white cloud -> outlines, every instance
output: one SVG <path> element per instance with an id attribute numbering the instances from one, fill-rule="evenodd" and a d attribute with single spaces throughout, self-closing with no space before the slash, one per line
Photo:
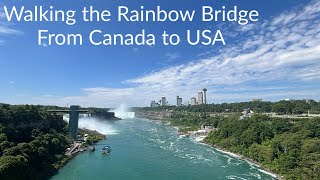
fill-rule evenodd
<path id="1" fill-rule="evenodd" d="M 166 96 L 173 102 L 176 95 L 184 96 L 184 102 L 188 101 L 192 96 L 196 96 L 197 91 L 205 87 L 209 89 L 208 94 L 209 102 L 215 101 L 240 100 L 254 98 L 266 98 L 270 99 L 277 98 L 283 99 L 289 97 L 317 97 L 320 93 L 319 89 L 320 73 L 320 1 L 313 1 L 302 8 L 285 12 L 275 17 L 269 21 L 264 21 L 259 24 L 238 30 L 239 36 L 242 37 L 242 33 L 250 33 L 249 38 L 239 43 L 228 44 L 225 49 L 221 49 L 219 54 L 215 54 L 208 58 L 196 60 L 188 63 L 165 68 L 133 79 L 127 80 L 123 82 L 131 88 L 89 88 L 83 89 L 85 95 L 74 97 L 64 97 L 58 100 L 64 103 L 75 103 L 87 106 L 111 106 L 125 102 L 130 105 L 146 105 L 152 100 L 157 100 L 162 96 Z M 294 88 L 288 87 L 281 89 L 277 88 L 281 84 L 285 84 L 291 82 L 296 82 L 300 85 Z M 171 54 L 167 54 L 168 58 L 178 58 L 178 55 Z"/>
<path id="2" fill-rule="evenodd" d="M 173 52 L 175 53 L 166 53 L 165 55 L 167 59 L 167 61 L 171 61 L 179 58 L 182 56 L 177 52 Z"/>
<path id="3" fill-rule="evenodd" d="M 10 23 L 6 20 L 6 16 L 4 12 L 3 13 L 3 9 L 0 9 L 0 37 L 3 36 L 8 36 L 19 35 L 23 34 L 22 32 L 13 28 L 12 27 L 12 23 Z M 4 44 L 5 41 L 3 39 L 1 40 L 0 41 L 0 45 Z"/>
<path id="4" fill-rule="evenodd" d="M 2 19 L 6 17 L 5 14 L 1 8 L 0 10 L 0 19 Z"/>
<path id="5" fill-rule="evenodd" d="M 16 35 L 22 33 L 20 31 L 13 29 L 10 28 L 2 25 L 0 25 L 0 34 L 7 35 Z"/>
<path id="6" fill-rule="evenodd" d="M 52 97 L 55 98 L 59 97 L 51 94 L 44 94 L 40 96 L 43 98 L 50 98 Z"/>

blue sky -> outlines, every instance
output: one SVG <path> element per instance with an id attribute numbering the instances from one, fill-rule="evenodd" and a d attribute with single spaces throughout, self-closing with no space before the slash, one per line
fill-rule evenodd
<path id="1" fill-rule="evenodd" d="M 151 1 L 134 0 L 112 1 L 28 1 L 24 2 L 3 0 L 0 4 L 0 102 L 19 104 L 52 104 L 64 106 L 68 104 L 79 104 L 83 106 L 117 106 L 124 103 L 130 106 L 148 106 L 151 100 L 159 100 L 162 96 L 166 96 L 171 104 L 174 104 L 176 95 L 182 96 L 184 104 L 189 102 L 191 97 L 195 97 L 198 91 L 204 87 L 208 88 L 208 103 L 214 103 L 244 101 L 248 101 L 255 97 L 273 101 L 290 98 L 297 99 L 310 98 L 319 100 L 320 86 L 320 2 L 316 0 L 275 0 L 253 1 L 249 0 L 211 1 L 200 0 L 194 1 L 171 1 L 167 0 Z M 219 8 L 223 5 L 230 7 L 236 5 L 241 9 L 252 10 L 258 10 L 260 14 L 259 21 L 245 26 L 240 26 L 235 23 L 220 23 L 196 21 L 192 22 L 138 23 L 100 22 L 84 23 L 79 21 L 73 26 L 68 26 L 64 23 L 14 22 L 6 22 L 3 5 L 24 5 L 28 8 L 38 5 L 47 6 L 52 5 L 58 9 L 72 9 L 79 10 L 84 6 L 92 5 L 100 10 L 105 9 L 115 12 L 118 5 L 125 5 L 132 9 L 138 9 L 142 4 L 146 8 L 155 8 L 158 4 L 164 9 L 179 9 L 200 10 L 202 5 L 209 5 Z M 158 35 L 165 30 L 183 35 L 187 29 L 208 29 L 213 31 L 221 29 L 227 45 L 205 46 L 191 46 L 184 42 L 177 46 L 164 46 L 159 43 L 155 46 L 102 46 L 96 47 L 87 43 L 82 46 L 37 46 L 37 29 L 46 29 L 57 33 L 78 32 L 85 34 L 95 29 L 99 29 L 106 33 L 138 33 L 143 27 L 148 32 Z"/>

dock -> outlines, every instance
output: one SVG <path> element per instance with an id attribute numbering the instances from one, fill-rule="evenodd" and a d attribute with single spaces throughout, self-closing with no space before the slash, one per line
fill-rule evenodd
<path id="1" fill-rule="evenodd" d="M 69 150 L 64 154 L 68 156 L 73 156 L 73 155 L 78 153 L 79 152 L 83 151 L 84 150 L 80 148 L 81 144 L 82 143 L 76 142 L 75 142 L 70 149 L 71 150 Z"/>

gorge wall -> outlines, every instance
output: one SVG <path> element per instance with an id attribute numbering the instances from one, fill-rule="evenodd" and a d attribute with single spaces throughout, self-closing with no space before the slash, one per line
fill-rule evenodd
<path id="1" fill-rule="evenodd" d="M 144 118 L 152 120 L 163 120 L 171 117 L 173 113 L 174 112 L 164 111 L 136 111 L 135 113 L 135 117 L 138 118 Z"/>

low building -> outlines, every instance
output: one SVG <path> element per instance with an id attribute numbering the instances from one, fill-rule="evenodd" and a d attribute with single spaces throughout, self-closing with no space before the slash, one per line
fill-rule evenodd
<path id="1" fill-rule="evenodd" d="M 240 120 L 247 119 L 245 118 L 250 118 L 252 116 L 253 112 L 254 111 L 252 111 L 248 108 L 249 109 L 244 109 L 242 113 L 242 116 L 240 116 Z"/>
<path id="2" fill-rule="evenodd" d="M 159 103 L 158 103 L 155 101 L 151 101 L 150 107 L 159 107 Z"/>
<path id="3" fill-rule="evenodd" d="M 207 130 L 203 129 L 199 129 L 201 130 L 194 131 L 194 135 L 206 135 L 208 133 Z"/>

